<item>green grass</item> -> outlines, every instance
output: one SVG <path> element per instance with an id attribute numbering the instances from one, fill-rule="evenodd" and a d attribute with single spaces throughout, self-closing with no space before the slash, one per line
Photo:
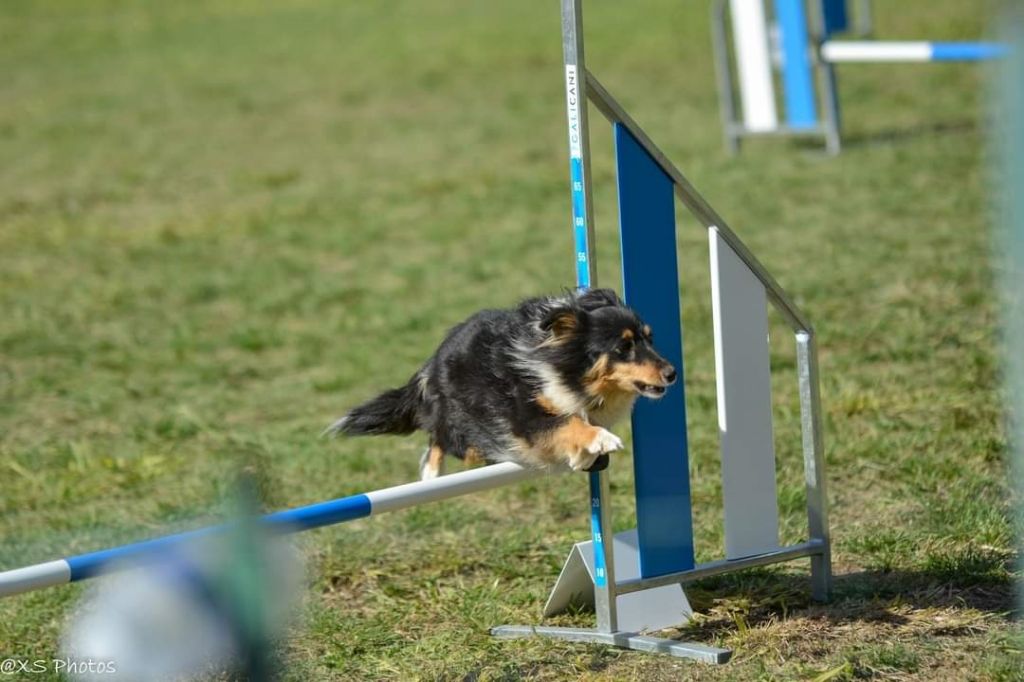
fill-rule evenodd
<path id="1" fill-rule="evenodd" d="M 197 525 L 216 517 L 240 465 L 259 471 L 273 509 L 412 480 L 421 438 L 324 442 L 317 434 L 346 407 L 408 377 L 450 327 L 473 311 L 573 284 L 559 26 L 555 3 L 252 1 L 141 3 L 6 2 L 0 11 L 0 423 L 0 567 L 12 567 Z M 983 71 L 968 65 L 839 68 L 848 146 L 833 160 L 798 142 L 756 140 L 735 160 L 724 155 L 719 127 L 705 3 L 591 0 L 586 9 L 589 65 L 726 218 L 812 318 L 819 332 L 837 580 L 832 604 L 810 604 L 804 564 L 703 581 L 690 595 L 703 614 L 678 634 L 737 649 L 724 670 L 662 657 L 539 641 L 492 642 L 489 625 L 535 622 L 566 551 L 588 533 L 584 480 L 556 477 L 309 534 L 310 585 L 302 622 L 285 647 L 289 679 L 702 679 L 1022 679 L 1020 628 L 1011 617 L 1013 549 L 989 234 Z M 697 547 L 702 560 L 719 556 L 722 542 L 706 235 L 681 211 L 679 248 Z M 792 339 L 772 320 L 782 539 L 799 541 L 805 530 Z M 50 658 L 80 590 L 72 586 L 0 601 L 0 657 Z M 887 37 L 970 38 L 983 35 L 994 4 L 978 0 L 910 0 L 878 8 L 878 32 Z M 593 115 L 600 281 L 618 283 L 611 134 Z M 625 454 L 611 467 L 616 528 L 631 525 L 631 471 Z M 589 623 L 593 616 L 575 613 L 554 623 Z"/>

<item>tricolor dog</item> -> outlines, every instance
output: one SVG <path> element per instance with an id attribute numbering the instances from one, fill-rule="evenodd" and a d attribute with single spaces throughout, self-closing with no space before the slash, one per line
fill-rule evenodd
<path id="1" fill-rule="evenodd" d="M 607 465 L 607 454 L 622 448 L 622 441 L 607 428 L 629 414 L 637 396 L 659 399 L 676 379 L 676 370 L 654 350 L 651 328 L 610 289 L 592 289 L 560 296 L 527 299 L 512 309 L 480 311 L 450 331 L 433 356 L 402 387 L 392 389 L 353 409 L 326 429 L 331 435 L 408 434 L 418 429 L 429 434 L 429 445 L 421 460 L 421 478 L 430 479 L 442 474 L 445 454 L 471 462 L 515 461 L 526 466 L 586 470 Z"/>

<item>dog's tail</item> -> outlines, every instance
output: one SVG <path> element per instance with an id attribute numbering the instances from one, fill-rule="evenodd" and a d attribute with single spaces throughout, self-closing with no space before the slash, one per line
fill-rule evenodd
<path id="1" fill-rule="evenodd" d="M 354 408 L 327 428 L 323 435 L 336 436 L 340 434 L 351 435 L 369 435 L 390 434 L 403 435 L 411 433 L 417 429 L 417 414 L 421 398 L 421 392 L 418 380 L 415 376 L 408 384 L 399 388 L 388 390 L 369 401 Z"/>

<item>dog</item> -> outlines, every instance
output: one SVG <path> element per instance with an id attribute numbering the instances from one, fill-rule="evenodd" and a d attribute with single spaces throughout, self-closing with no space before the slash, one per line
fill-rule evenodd
<path id="1" fill-rule="evenodd" d="M 609 453 L 623 448 L 622 440 L 607 429 L 629 414 L 637 397 L 660 399 L 676 378 L 676 370 L 654 348 L 651 328 L 610 289 L 587 289 L 556 296 L 526 299 L 513 309 L 479 311 L 450 331 L 433 356 L 400 388 L 391 389 L 351 410 L 324 430 L 327 435 L 409 434 L 418 429 L 429 434 L 429 444 L 420 461 L 421 480 L 433 479 L 442 474 L 446 454 L 471 463 L 513 461 L 529 467 L 586 471 L 607 467 Z"/>

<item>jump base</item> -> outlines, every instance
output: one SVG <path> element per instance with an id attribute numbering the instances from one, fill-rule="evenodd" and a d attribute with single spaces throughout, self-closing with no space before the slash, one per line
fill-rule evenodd
<path id="1" fill-rule="evenodd" d="M 621 632 L 606 633 L 591 629 L 583 628 L 513 625 L 503 625 L 492 629 L 491 634 L 496 637 L 506 639 L 513 639 L 537 636 L 573 642 L 609 645 L 621 648 L 652 653 L 661 653 L 683 658 L 693 659 L 712 664 L 725 664 L 732 656 L 732 650 L 708 646 L 702 644 L 648 636 L 637 633 Z"/>

